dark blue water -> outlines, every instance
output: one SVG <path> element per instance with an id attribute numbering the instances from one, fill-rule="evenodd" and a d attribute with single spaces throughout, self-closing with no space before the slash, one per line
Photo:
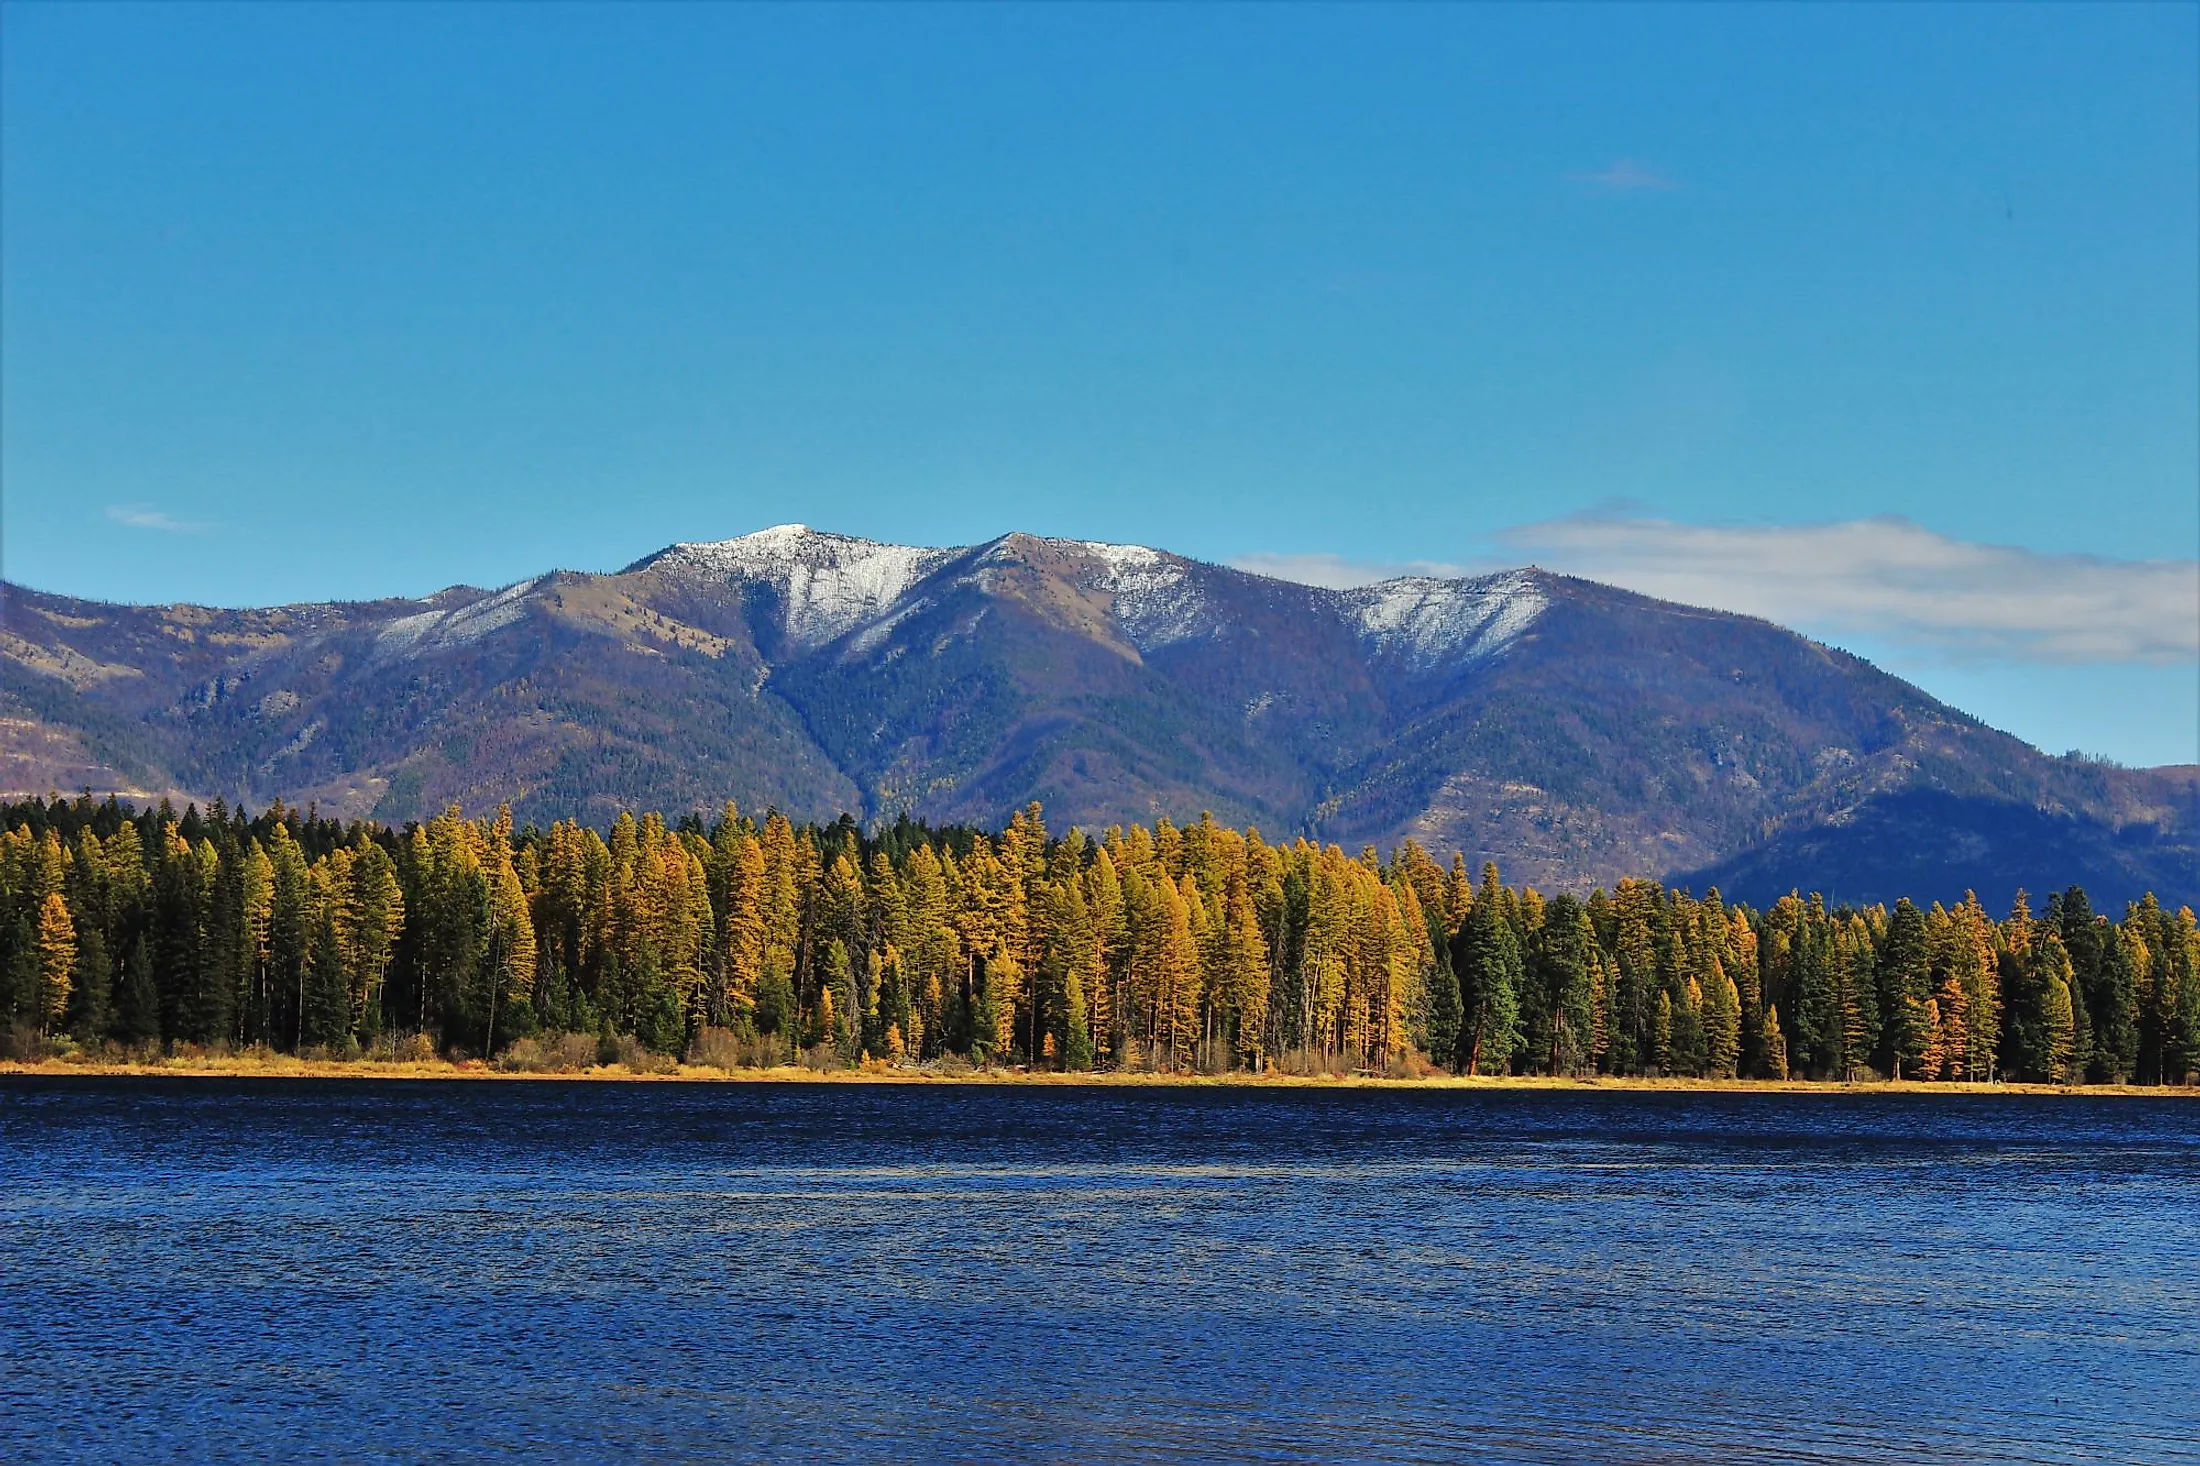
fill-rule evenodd
<path id="1" fill-rule="evenodd" d="M 0 1459 L 288 1459 L 1111 1458 L 1630 1461 L 2200 1461 L 2200 1105 L 2188 1101 L 1572 1093 L 0 1079 Z"/>

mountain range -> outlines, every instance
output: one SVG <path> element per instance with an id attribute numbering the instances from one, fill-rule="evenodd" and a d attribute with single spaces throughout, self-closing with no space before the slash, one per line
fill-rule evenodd
<path id="1" fill-rule="evenodd" d="M 1584 889 L 1629 875 L 1656 875 L 1763 901 L 1796 886 L 1843 898 L 2007 896 L 2080 882 L 2115 903 L 2151 888 L 2167 900 L 2200 902 L 2200 768 L 2134 769 L 2044 754 L 1851 655 L 1761 620 L 1674 604 L 1531 568 L 1472 578 L 1405 577 L 1350 591 L 1309 587 L 1151 549 L 1012 534 L 968 548 L 894 546 L 787 525 L 723 542 L 677 544 L 611 575 L 557 571 L 494 591 L 457 586 L 426 598 L 244 609 L 113 604 L 0 586 L 0 793 L 76 792 L 318 805 L 323 813 L 404 821 L 456 801 L 474 809 L 509 801 L 521 819 L 607 821 L 622 807 L 712 811 L 729 798 L 803 819 L 916 817 L 992 824 L 1035 799 L 1058 827 L 1199 816 L 1359 846 L 1412 838 L 1549 889 Z"/>

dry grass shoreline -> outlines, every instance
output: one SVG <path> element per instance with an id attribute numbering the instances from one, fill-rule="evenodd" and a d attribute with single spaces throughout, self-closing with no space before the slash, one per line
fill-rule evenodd
<path id="1" fill-rule="evenodd" d="M 1554 1078 L 1537 1076 L 1392 1078 L 1377 1076 L 1249 1074 L 1068 1073 L 1004 1069 L 952 1072 L 929 1068 L 874 1066 L 826 1071 L 798 1065 L 736 1069 L 683 1065 L 652 1071 L 612 1065 L 562 1072 L 526 1072 L 501 1069 L 479 1061 L 302 1059 L 284 1054 L 175 1056 L 151 1062 L 52 1058 L 34 1061 L 0 1061 L 0 1076 L 164 1078 L 208 1078 L 578 1082 L 791 1083 L 897 1085 L 1017 1085 L 1051 1087 L 1141 1087 L 1462 1090 L 1533 1090 L 1567 1092 L 1713 1092 L 1838 1095 L 2030 1095 L 2080 1097 L 2112 1096 L 2200 1099 L 2200 1087 L 1896 1081 L 1830 1082 L 1638 1077 Z"/>

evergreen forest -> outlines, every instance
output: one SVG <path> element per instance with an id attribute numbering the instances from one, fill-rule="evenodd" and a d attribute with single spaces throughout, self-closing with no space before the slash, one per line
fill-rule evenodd
<path id="1" fill-rule="evenodd" d="M 1504 885 L 1495 866 L 1440 861 L 1409 839 L 1387 857 L 1200 822 L 1052 833 L 1034 804 L 997 832 L 901 821 L 868 833 L 851 819 L 807 826 L 727 808 L 715 820 L 622 814 L 608 829 L 445 814 L 400 828 L 286 810 L 136 808 L 88 797 L 0 805 L 0 1023 L 14 1054 L 276 1051 L 317 1057 L 615 1055 L 709 1063 L 1012 1065 L 1054 1070 L 1707 1077 L 2190 1084 L 2200 1066 L 2200 940 L 2193 913 L 2146 898 L 2103 912 L 2077 887 L 1993 915 L 1979 903 L 1852 907 L 1794 893 L 1761 910 L 1632 878 L 1583 898 Z"/>

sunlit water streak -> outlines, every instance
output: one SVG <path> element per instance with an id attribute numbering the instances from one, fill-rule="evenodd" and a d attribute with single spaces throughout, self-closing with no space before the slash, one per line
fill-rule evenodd
<path id="1" fill-rule="evenodd" d="M 2200 1105 L 2174 1100 L 1474 1092 L 74 1081 L 0 1080 L 0 1454 L 11 1460 L 284 1459 L 1111 1458 L 1434 1461 L 2200 1461 Z"/>

